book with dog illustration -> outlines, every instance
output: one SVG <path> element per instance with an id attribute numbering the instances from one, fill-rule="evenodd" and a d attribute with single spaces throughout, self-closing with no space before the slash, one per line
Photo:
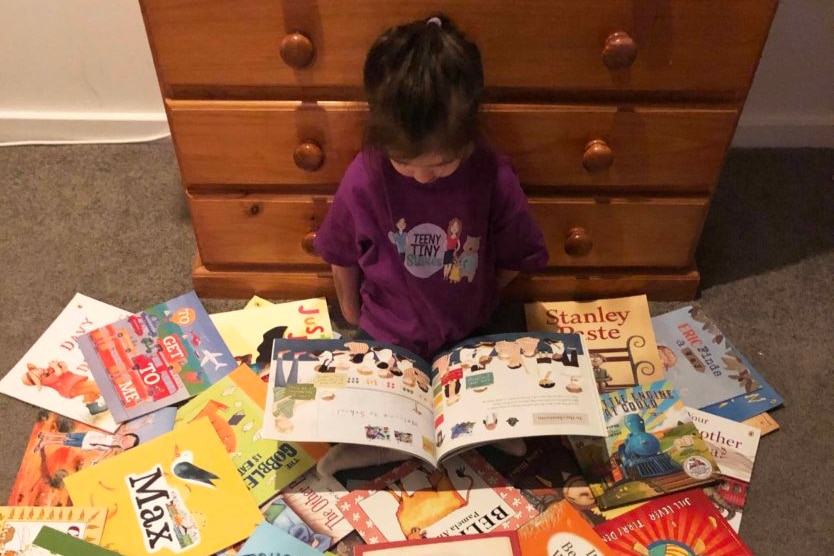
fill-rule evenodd
<path id="1" fill-rule="evenodd" d="M 525 304 L 525 313 L 528 330 L 581 334 L 588 349 L 598 390 L 601 393 L 653 382 L 663 379 L 666 371 L 658 352 L 646 295 L 633 296 L 581 302 L 575 301 L 535 302 Z"/>
<path id="2" fill-rule="evenodd" d="M 115 421 L 122 422 L 180 402 L 196 395 L 238 366 L 196 294 L 192 291 L 86 333 L 78 338 L 78 343 Z"/>
<path id="3" fill-rule="evenodd" d="M 106 549 L 68 533 L 63 532 L 48 526 L 43 526 L 35 537 L 30 548 L 24 553 L 20 556 L 119 556 L 117 553 Z"/>
<path id="4" fill-rule="evenodd" d="M 698 409 L 739 422 L 783 404 L 783 400 L 744 356 L 733 345 L 712 319 L 699 306 L 686 306 L 667 313 L 653 317 L 652 321 L 659 349 L 666 365 L 668 379 L 679 392 L 686 405 Z"/>
<path id="5" fill-rule="evenodd" d="M 388 542 L 370 545 L 369 544 L 357 546 L 354 550 L 354 556 L 464 556 L 477 555 L 500 556 L 525 556 L 521 550 L 517 536 L 514 531 L 505 531 L 460 537 L 442 537 L 438 538 Z"/>
<path id="6" fill-rule="evenodd" d="M 73 501 L 80 501 L 109 509 L 107 523 L 100 545 L 125 556 L 187 554 L 203 555 L 214 553 L 248 537 L 263 518 L 253 497 L 245 485 L 209 419 L 201 418 L 124 453 L 66 477 L 67 488 Z"/>
<path id="7" fill-rule="evenodd" d="M 121 318 L 129 313 L 121 309 L 81 294 L 77 292 L 52 323 L 18 362 L 0 381 L 0 392 L 88 425 L 111 432 L 118 427 L 78 345 L 79 337 L 92 330 Z"/>
<path id="8" fill-rule="evenodd" d="M 472 535 L 516 529 L 537 515 L 538 511 L 528 503 L 517 489 L 506 485 L 502 477 L 474 450 L 451 458 L 436 468 L 431 468 L 414 458 L 372 481 L 366 486 L 353 490 L 340 500 L 340 509 L 368 544 L 462 535 Z"/>
<path id="9" fill-rule="evenodd" d="M 402 450 L 434 465 L 444 458 L 476 445 L 502 439 L 559 434 L 605 435 L 604 421 L 588 355 L 579 334 L 521 333 L 485 336 L 469 339 L 427 362 L 399 347 L 375 342 L 331 340 L 275 340 L 269 378 L 270 382 L 263 434 L 269 438 L 297 441 L 322 441 L 372 445 Z"/>
<path id="10" fill-rule="evenodd" d="M 101 540 L 107 514 L 107 508 L 100 506 L 77 505 L 72 507 L 30 507 L 24 506 L 4 507 L 0 506 L 0 554 L 25 554 L 25 550 L 30 546 L 42 528 L 51 527 L 62 532 L 71 534 L 86 541 L 97 543 Z"/>

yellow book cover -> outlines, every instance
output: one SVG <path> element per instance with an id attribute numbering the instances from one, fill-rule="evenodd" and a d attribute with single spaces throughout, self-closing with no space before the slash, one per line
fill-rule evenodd
<path id="1" fill-rule="evenodd" d="M 602 393 L 654 382 L 665 378 L 666 370 L 658 351 L 646 295 L 629 296 L 583 302 L 569 301 L 528 303 L 524 306 L 528 331 L 545 331 L 582 334 L 588 348 L 598 389 Z"/>
<path id="2" fill-rule="evenodd" d="M 108 517 L 100 545 L 126 556 L 137 556 L 151 554 L 187 554 L 202 555 L 215 553 L 249 536 L 263 518 L 254 499 L 245 486 L 208 418 L 198 420 L 108 460 L 69 476 L 64 480 L 73 502 L 105 507 L 108 511 Z"/>
<path id="3" fill-rule="evenodd" d="M 0 553 L 4 556 L 25 555 L 33 540 L 45 526 L 96 544 L 100 541 L 107 514 L 106 507 L 88 507 L 79 505 L 70 507 L 0 506 Z"/>

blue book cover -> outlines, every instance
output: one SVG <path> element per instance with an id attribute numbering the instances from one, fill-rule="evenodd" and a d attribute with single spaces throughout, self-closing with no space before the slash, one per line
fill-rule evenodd
<path id="1" fill-rule="evenodd" d="M 116 422 L 122 422 L 180 402 L 196 395 L 236 368 L 236 362 L 196 294 L 193 291 L 91 331 L 78 338 L 78 344 L 106 403 Z"/>
<path id="2" fill-rule="evenodd" d="M 261 522 L 239 551 L 238 556 L 259 556 L 265 554 L 273 556 L 323 556 L 321 552 L 299 540 L 277 527 L 266 522 Z"/>

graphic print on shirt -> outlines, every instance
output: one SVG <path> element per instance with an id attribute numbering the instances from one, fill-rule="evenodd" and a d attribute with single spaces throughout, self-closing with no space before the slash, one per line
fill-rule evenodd
<path id="1" fill-rule="evenodd" d="M 419 278 L 427 278 L 442 269 L 443 279 L 453 283 L 459 283 L 465 279 L 469 283 L 473 282 L 478 263 L 478 254 L 480 243 L 480 236 L 468 236 L 464 241 L 462 233 L 463 226 L 460 219 L 452 217 L 445 230 L 432 223 L 422 223 L 408 230 L 406 220 L 401 217 L 395 223 L 396 231 L 389 232 L 388 237 L 397 250 L 400 259 L 411 274 Z"/>

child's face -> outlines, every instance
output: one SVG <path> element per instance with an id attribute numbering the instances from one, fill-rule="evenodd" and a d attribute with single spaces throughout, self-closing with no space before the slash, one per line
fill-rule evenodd
<path id="1" fill-rule="evenodd" d="M 460 165 L 462 158 L 458 156 L 436 152 L 430 152 L 414 158 L 408 159 L 403 159 L 395 157 L 390 158 L 391 164 L 397 172 L 404 176 L 412 178 L 423 184 L 429 183 L 439 178 L 446 177 L 455 172 Z"/>

